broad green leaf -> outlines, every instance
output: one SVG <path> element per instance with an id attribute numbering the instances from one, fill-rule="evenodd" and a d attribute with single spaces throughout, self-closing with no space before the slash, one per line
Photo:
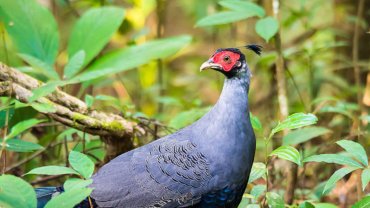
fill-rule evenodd
<path id="1" fill-rule="evenodd" d="M 30 171 L 27 173 L 25 174 L 31 174 L 48 175 L 56 175 L 69 174 L 73 174 L 80 175 L 80 174 L 71 168 L 60 166 L 45 166 L 41 167 L 35 168 Z"/>
<path id="2" fill-rule="evenodd" d="M 314 203 L 315 208 L 337 208 L 337 206 L 333 204 L 329 203 Z"/>
<path id="3" fill-rule="evenodd" d="M 44 103 L 39 103 L 33 102 L 31 103 L 30 104 L 31 108 L 32 107 L 39 112 L 44 113 L 52 113 L 56 112 L 56 106 L 55 108 L 52 104 Z"/>
<path id="4" fill-rule="evenodd" d="M 228 11 L 226 12 L 221 12 L 210 15 L 203 18 L 197 21 L 196 26 L 197 27 L 201 27 L 219 25 L 226 24 L 239 21 L 257 15 L 252 13 L 247 13 L 236 11 Z"/>
<path id="5" fill-rule="evenodd" d="M 94 164 L 89 157 L 84 154 L 81 153 L 76 151 L 71 151 L 68 159 L 72 167 L 78 172 L 86 179 L 91 177 L 94 171 L 95 164 L 94 166 Z"/>
<path id="6" fill-rule="evenodd" d="M 33 92 L 32 96 L 28 98 L 28 101 L 31 102 L 35 101 L 41 97 L 47 96 L 48 95 L 55 91 L 57 87 L 63 86 L 64 85 L 68 83 L 64 81 L 52 81 L 47 83 L 31 91 Z"/>
<path id="7" fill-rule="evenodd" d="M 266 172 L 266 167 L 264 163 L 256 162 L 254 164 L 253 162 L 252 170 L 251 170 L 248 182 L 248 184 L 251 183 L 257 179 L 261 177 L 263 177 Z"/>
<path id="8" fill-rule="evenodd" d="M 258 20 L 255 26 L 257 28 L 255 28 L 258 35 L 262 37 L 267 42 L 277 33 L 279 28 L 279 24 L 278 22 L 275 18 L 271 17 L 268 17 Z"/>
<path id="9" fill-rule="evenodd" d="M 34 57 L 27 54 L 18 54 L 20 58 L 21 58 L 31 66 L 32 66 L 33 69 L 42 74 L 45 75 L 50 79 L 55 80 L 59 80 L 59 76 L 55 70 L 52 66 L 39 59 Z"/>
<path id="10" fill-rule="evenodd" d="M 83 65 L 85 65 L 91 61 L 103 48 L 109 41 L 121 24 L 124 18 L 125 13 L 122 8 L 114 7 L 102 7 L 100 8 L 95 8 L 91 9 L 84 13 L 81 17 L 76 23 L 72 30 L 70 38 L 68 44 L 68 54 L 70 58 L 75 55 L 78 51 L 82 50 L 86 52 L 86 57 L 84 58 Z"/>
<path id="11" fill-rule="evenodd" d="M 66 180 L 63 186 L 63 187 L 65 191 L 69 191 L 73 189 L 81 189 L 86 187 L 92 183 L 93 181 L 92 179 L 84 180 L 86 179 L 74 178 L 70 178 Z"/>
<path id="12" fill-rule="evenodd" d="M 286 145 L 278 148 L 271 152 L 269 156 L 275 155 L 282 159 L 288 160 L 295 163 L 300 166 L 302 165 L 302 161 L 301 156 L 298 150 L 291 146 Z"/>
<path id="13" fill-rule="evenodd" d="M 64 192 L 61 194 L 57 196 L 52 198 L 46 205 L 45 208 L 55 208 L 59 207 L 68 208 L 72 208 L 76 205 L 78 204 L 90 195 L 92 191 L 92 189 L 88 188 L 76 189 L 78 188 L 68 191 Z"/>
<path id="14" fill-rule="evenodd" d="M 333 174 L 328 180 L 324 188 L 323 193 L 325 193 L 331 188 L 334 186 L 336 185 L 334 184 L 346 175 L 353 171 L 359 169 L 356 167 L 344 167 L 334 172 Z"/>
<path id="15" fill-rule="evenodd" d="M 309 114 L 300 113 L 296 113 L 291 115 L 286 119 L 280 123 L 272 130 L 272 134 L 274 134 L 280 131 L 287 129 L 287 130 L 299 128 L 306 126 L 311 125 L 316 123 L 318 119 L 317 118 L 315 115 L 309 113 Z"/>
<path id="16" fill-rule="evenodd" d="M 271 192 L 267 192 L 266 195 L 267 200 L 269 207 L 278 208 L 284 208 L 285 206 L 284 201 L 277 193 Z"/>
<path id="17" fill-rule="evenodd" d="M 176 37 L 166 38 L 152 41 L 139 45 L 126 47 L 126 48 L 109 53 L 98 59 L 93 66 L 86 71 L 78 75 L 69 81 L 72 83 L 76 83 L 98 78 L 121 72 L 130 69 L 134 68 L 147 63 L 153 60 L 160 59 L 167 57 L 174 54 L 182 48 L 189 44 L 191 40 L 191 36 L 178 36 Z"/>
<path id="18" fill-rule="evenodd" d="M 7 138 L 11 138 L 16 136 L 26 130 L 32 127 L 37 124 L 46 121 L 44 120 L 34 119 L 30 119 L 18 123 L 14 126 L 12 127 L 10 132 L 7 136 Z"/>
<path id="19" fill-rule="evenodd" d="M 90 95 L 86 94 L 85 97 L 85 102 L 88 108 L 89 107 L 90 109 L 90 106 L 91 108 L 94 102 L 94 97 Z"/>
<path id="20" fill-rule="evenodd" d="M 366 196 L 359 201 L 355 203 L 352 207 L 353 208 L 369 208 L 370 206 L 370 196 Z"/>
<path id="21" fill-rule="evenodd" d="M 58 28 L 55 19 L 49 10 L 42 6 L 35 0 L 0 0 L 0 19 L 3 21 L 7 31 L 20 52 L 34 57 L 46 63 L 50 66 L 54 64 L 58 52 L 59 40 Z"/>
<path id="22" fill-rule="evenodd" d="M 370 181 L 370 169 L 368 168 L 366 170 L 365 168 L 362 172 L 361 177 L 363 192 L 364 191 L 367 185 Z"/>
<path id="23" fill-rule="evenodd" d="M 0 207 L 9 208 L 21 207 L 24 208 L 36 208 L 37 205 L 36 194 L 32 186 L 22 179 L 14 176 L 12 175 L 1 175 L 0 178 Z"/>
<path id="24" fill-rule="evenodd" d="M 6 118 L 7 118 L 6 116 L 8 112 L 8 120 L 9 122 L 12 117 L 13 117 L 14 113 L 14 107 L 9 107 L 11 108 L 4 109 L 0 111 L 0 128 L 3 128 L 4 127 L 6 123 Z"/>
<path id="25" fill-rule="evenodd" d="M 327 134 L 331 132 L 331 130 L 323 127 L 306 127 L 308 128 L 298 129 L 290 132 L 285 136 L 283 138 L 283 145 L 293 145 L 305 142 L 309 140 L 322 135 Z"/>
<path id="26" fill-rule="evenodd" d="M 253 187 L 250 193 L 251 194 L 256 199 L 263 194 L 263 193 L 266 189 L 266 185 L 257 185 L 253 186 Z"/>
<path id="27" fill-rule="evenodd" d="M 337 141 L 336 143 L 352 155 L 359 161 L 366 166 L 368 166 L 368 160 L 366 152 L 362 145 L 356 142 L 355 142 L 348 140 L 339 140 L 341 141 Z"/>
<path id="28" fill-rule="evenodd" d="M 339 154 L 321 154 L 317 155 L 313 155 L 308 157 L 303 160 L 303 162 L 319 162 L 332 163 L 354 167 L 362 168 L 362 165 L 358 163 L 358 162 L 347 156 Z"/>
<path id="29" fill-rule="evenodd" d="M 258 131 L 261 130 L 262 130 L 262 125 L 259 119 L 251 113 L 250 114 L 250 119 L 253 129 Z"/>
<path id="30" fill-rule="evenodd" d="M 86 55 L 85 52 L 86 51 L 80 50 L 70 58 L 64 69 L 64 77 L 65 79 L 69 79 L 76 75 L 82 68 L 85 58 Z"/>
<path id="31" fill-rule="evenodd" d="M 305 201 L 306 202 L 302 202 L 299 206 L 299 208 L 315 208 L 315 207 L 311 202 Z"/>
<path id="32" fill-rule="evenodd" d="M 220 1 L 219 4 L 222 5 L 222 6 L 235 11 L 242 12 L 250 14 L 253 14 L 253 16 L 257 16 L 263 18 L 261 17 L 265 16 L 265 11 L 263 8 L 256 4 L 251 2 L 243 1 L 227 0 L 225 1 Z"/>
<path id="33" fill-rule="evenodd" d="M 34 143 L 26 141 L 24 141 L 20 139 L 7 139 L 5 145 L 7 146 L 5 147 L 8 151 L 21 152 L 29 152 L 42 149 L 44 148 L 41 145 Z M 2 139 L 0 139 L 0 146 L 2 146 Z"/>
<path id="34" fill-rule="evenodd" d="M 171 127 L 178 129 L 182 128 L 192 123 L 200 118 L 210 110 L 210 108 L 196 108 L 198 109 L 194 109 L 187 111 L 182 112 L 177 115 L 172 119 L 170 120 L 169 125 Z"/>

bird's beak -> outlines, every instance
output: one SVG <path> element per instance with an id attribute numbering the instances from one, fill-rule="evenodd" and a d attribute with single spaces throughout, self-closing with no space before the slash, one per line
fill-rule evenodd
<path id="1" fill-rule="evenodd" d="M 214 63 L 213 60 L 211 60 L 211 59 L 203 63 L 200 67 L 200 71 L 202 71 L 206 69 L 212 69 L 221 70 L 222 68 L 223 67 L 219 64 Z"/>

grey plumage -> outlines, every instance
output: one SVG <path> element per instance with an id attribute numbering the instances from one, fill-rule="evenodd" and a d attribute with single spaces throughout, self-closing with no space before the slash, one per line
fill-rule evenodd
<path id="1" fill-rule="evenodd" d="M 242 65 L 235 75 L 226 79 L 219 99 L 215 106 L 205 115 L 193 124 L 165 137 L 121 155 L 102 167 L 93 177 L 93 183 L 90 187 L 94 188 L 91 196 L 99 207 L 219 207 L 237 207 L 246 186 L 253 161 L 255 149 L 255 139 L 249 116 L 248 95 L 250 72 L 242 55 Z"/>

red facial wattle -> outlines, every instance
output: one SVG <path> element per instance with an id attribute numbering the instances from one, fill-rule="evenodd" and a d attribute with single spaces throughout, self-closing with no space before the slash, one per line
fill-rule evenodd
<path id="1" fill-rule="evenodd" d="M 231 70 L 240 58 L 240 54 L 229 51 L 222 51 L 215 54 L 212 59 L 214 63 L 220 64 L 222 66 L 223 70 L 227 72 Z"/>

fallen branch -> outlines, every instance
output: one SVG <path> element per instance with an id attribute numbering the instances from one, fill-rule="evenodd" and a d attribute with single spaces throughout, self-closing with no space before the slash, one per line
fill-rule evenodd
<path id="1" fill-rule="evenodd" d="M 130 121 L 118 115 L 89 109 L 84 102 L 58 89 L 56 91 L 44 97 L 39 98 L 35 102 L 43 104 L 47 104 L 51 105 L 55 108 L 55 112 L 49 112 L 44 114 L 57 121 L 67 126 L 95 135 L 101 136 L 103 141 L 112 140 L 130 139 L 133 138 L 136 133 L 143 134 L 145 133 L 138 123 L 133 121 Z M 29 98 L 32 96 L 32 90 L 42 86 L 44 83 L 29 76 L 15 69 L 0 63 L 0 96 L 10 96 L 24 103 L 28 103 Z M 120 152 L 115 152 L 112 157 Z M 109 141 L 108 145 L 113 142 Z M 128 151 L 129 149 L 124 150 Z"/>

